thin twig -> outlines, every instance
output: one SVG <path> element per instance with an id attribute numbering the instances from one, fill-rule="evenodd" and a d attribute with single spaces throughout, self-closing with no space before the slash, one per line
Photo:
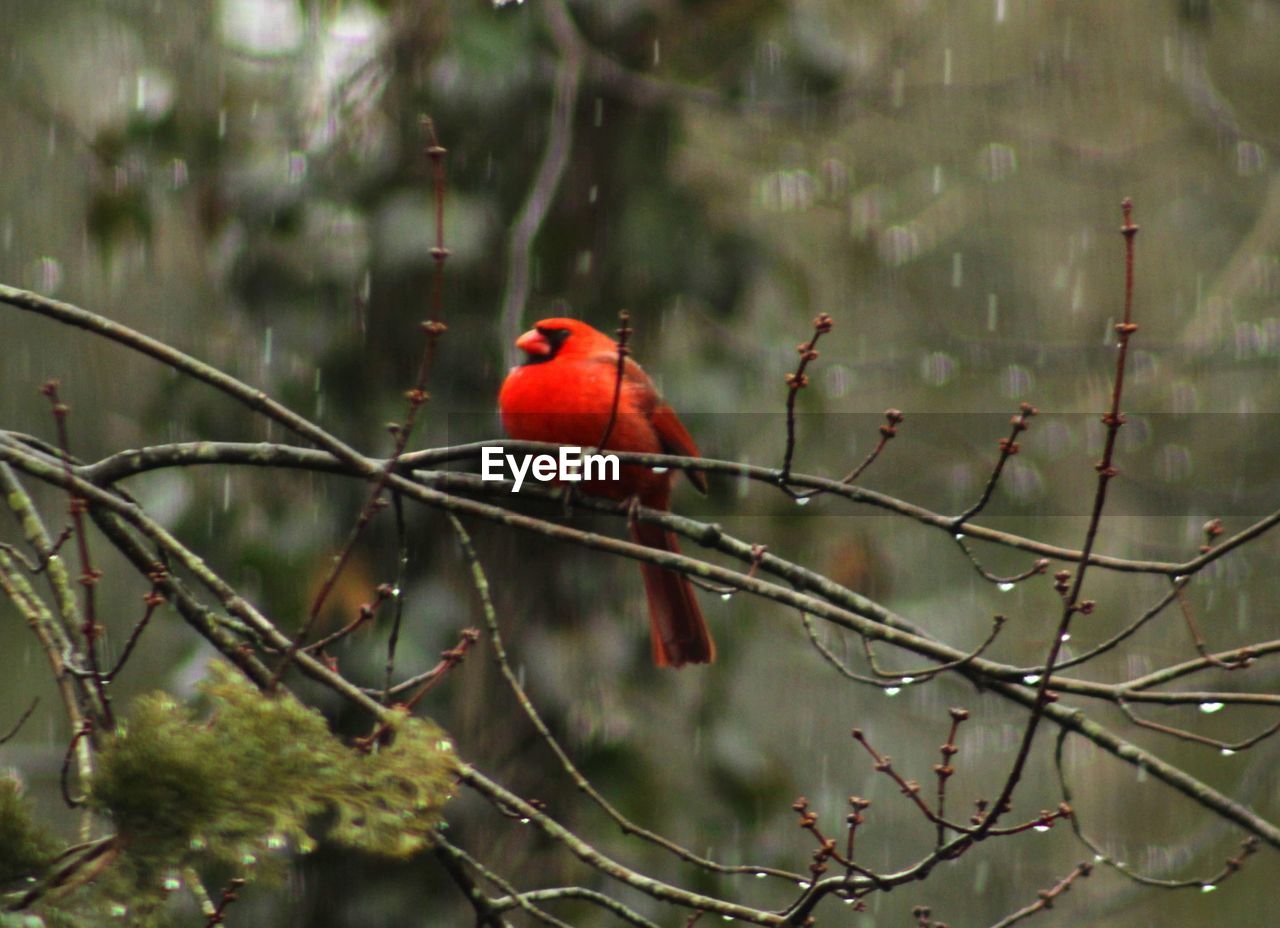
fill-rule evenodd
<path id="1" fill-rule="evenodd" d="M 1132 321 L 1134 282 L 1134 240 L 1139 228 L 1132 221 L 1132 202 L 1127 198 L 1121 203 L 1124 221 L 1121 230 L 1125 240 L 1125 279 L 1123 320 L 1115 326 L 1118 336 L 1115 373 L 1109 408 L 1102 421 L 1106 429 L 1102 458 L 1096 466 L 1097 484 L 1079 565 L 1064 600 L 1062 614 L 1048 649 L 1031 714 L 1025 725 L 1023 737 L 998 798 L 980 828 L 979 837 L 991 831 L 1008 806 L 1028 760 L 1032 743 L 1050 696 L 1049 684 L 1073 618 L 1086 608 L 1079 598 L 1098 531 L 1110 481 L 1119 473 L 1114 464 L 1114 453 L 1119 430 L 1125 420 L 1120 409 L 1130 336 L 1139 328 Z"/>
<path id="2" fill-rule="evenodd" d="M 1037 901 L 1015 912 L 993 924 L 990 928 L 1007 928 L 1045 909 L 1051 908 L 1055 900 L 1069 889 L 1078 880 L 1089 876 L 1093 866 L 1085 861 L 1075 866 L 1071 873 L 1053 885 L 1050 889 L 1039 892 Z"/>
<path id="3" fill-rule="evenodd" d="M 946 842 L 946 828 L 942 823 L 945 819 L 946 784 L 956 771 L 951 759 L 960 751 L 956 744 L 957 733 L 960 725 L 969 718 L 969 711 L 961 707 L 953 707 L 948 710 L 952 720 L 947 740 L 939 749 L 941 757 L 939 764 L 935 765 L 934 770 L 937 780 L 937 792 L 936 813 L 938 818 L 936 843 L 940 847 Z"/>
<path id="4" fill-rule="evenodd" d="M 869 665 L 877 678 L 896 680 L 899 685 L 923 682 L 943 672 L 956 669 L 977 659 L 988 649 L 998 636 L 1008 620 L 1006 616 L 996 613 L 992 618 L 992 624 L 987 636 L 976 648 L 962 656 L 940 664 L 904 671 L 889 671 L 879 667 L 868 638 L 863 636 L 864 651 Z"/>
<path id="5" fill-rule="evenodd" d="M 778 485 L 788 492 L 792 462 L 796 445 L 795 410 L 796 401 L 799 391 L 808 385 L 807 365 L 819 357 L 816 346 L 821 336 L 830 332 L 833 327 L 833 319 L 826 313 L 820 313 L 813 321 L 813 334 L 808 342 L 796 347 L 800 358 L 795 371 L 787 374 L 785 379 L 788 389 L 786 404 L 786 440 L 781 470 L 778 479 Z"/>
<path id="6" fill-rule="evenodd" d="M 64 753 L 60 769 L 59 784 L 62 797 L 68 808 L 77 808 L 83 805 L 87 796 L 83 795 L 76 797 L 72 796 L 70 789 L 70 773 L 71 761 L 76 751 L 77 746 L 83 739 L 87 741 L 92 735 L 94 728 L 92 719 L 86 716 L 82 719 L 80 727 L 75 731 Z M 88 784 L 82 784 L 86 789 Z"/>
<path id="7" fill-rule="evenodd" d="M 421 683 L 415 694 L 405 701 L 404 706 L 411 709 L 431 690 L 445 678 L 447 674 L 461 664 L 470 648 L 478 641 L 480 634 L 478 630 L 473 628 L 465 628 L 461 633 L 458 644 L 442 652 L 438 664 L 421 676 Z"/>
<path id="8" fill-rule="evenodd" d="M 1045 573 L 1050 564 L 1048 559 L 1040 558 L 1030 567 L 1023 571 L 1013 575 L 1002 576 L 993 573 L 984 567 L 968 544 L 966 536 L 961 533 L 956 533 L 954 539 L 978 574 L 986 581 L 1000 587 L 1003 592 L 1011 589 L 1017 584 L 1031 578 Z"/>
<path id="9" fill-rule="evenodd" d="M 879 427 L 879 438 L 876 444 L 861 463 L 843 477 L 840 482 L 844 484 L 852 484 L 876 461 L 887 445 L 897 434 L 897 428 L 904 420 L 903 414 L 895 408 L 889 408 L 884 414 L 886 422 Z"/>
<path id="10" fill-rule="evenodd" d="M 663 881 L 638 873 L 607 856 L 541 810 L 495 782 L 471 765 L 460 763 L 458 775 L 460 782 L 496 804 L 506 807 L 531 823 L 549 839 L 565 847 L 568 851 L 598 872 L 654 899 L 693 909 L 700 909 L 725 917 L 760 925 L 773 926 L 785 924 L 784 917 L 677 887 Z"/>
<path id="11" fill-rule="evenodd" d="M 70 730 L 80 732 L 86 718 L 81 709 L 81 696 L 91 704 L 95 692 L 70 672 L 67 661 L 71 648 L 63 630 L 21 572 L 16 567 L 6 552 L 0 551 L 0 588 L 23 617 L 35 635 L 47 660 L 65 712 Z M 81 783 L 89 783 L 93 774 L 93 759 L 92 746 L 88 738 L 75 741 L 77 770 Z M 9 470 L 1 467 L 6 483 L 14 490 L 6 495 L 9 505 L 16 513 L 30 506 L 30 499 Z M 87 841 L 93 825 L 87 813 L 80 819 L 80 838 Z M 39 520 L 32 509 L 30 518 Z"/>
<path id="12" fill-rule="evenodd" d="M 1280 720 L 1274 723 L 1256 734 L 1234 742 L 1213 738 L 1181 728 L 1166 725 L 1140 717 L 1132 708 L 1128 701 L 1122 697 L 1116 704 L 1129 720 L 1140 727 L 1174 737 L 1181 740 L 1211 747 L 1226 755 L 1236 754 L 1244 751 L 1280 732 Z"/>
<path id="13" fill-rule="evenodd" d="M 1001 828 L 985 827 L 992 817 L 985 816 L 972 827 L 947 820 L 928 806 L 921 796 L 922 788 L 918 781 L 905 779 L 893 766 L 891 758 L 878 752 L 871 744 L 862 730 L 855 727 L 851 733 L 854 740 L 862 746 L 872 757 L 875 770 L 886 775 L 896 783 L 901 791 L 927 820 L 939 827 L 939 839 L 935 852 L 943 859 L 950 859 L 972 846 L 972 840 L 979 837 L 1008 836 L 1051 825 L 1054 820 L 1071 817 L 1072 810 L 1065 802 L 1056 810 L 1044 810 L 1035 818 L 1018 825 Z M 963 839 L 952 845 L 944 845 L 947 830 L 954 832 Z"/>
<path id="14" fill-rule="evenodd" d="M 622 921 L 640 928 L 658 928 L 657 924 L 645 918 L 616 900 L 602 893 L 580 886 L 566 886 L 524 891 L 520 893 L 497 898 L 493 900 L 495 907 L 501 910 L 518 907 L 523 903 L 538 903 L 565 900 L 579 900 L 587 902 L 606 910 Z"/>
<path id="15" fill-rule="evenodd" d="M 97 620 L 95 591 L 102 574 L 93 565 L 84 518 L 87 502 L 68 490 L 68 508 L 74 528 L 74 535 L 80 566 L 78 581 L 83 591 L 83 620 L 80 631 L 84 644 L 84 656 L 97 697 L 96 709 L 104 728 L 108 730 L 114 727 L 113 715 L 101 670 L 98 642 L 104 630 Z M 65 473 L 71 475 L 70 445 L 67 423 L 71 408 L 60 399 L 57 380 L 49 380 L 41 387 L 41 393 L 48 398 L 54 420 Z"/>
<path id="16" fill-rule="evenodd" d="M 1280 648 L 1280 639 L 1254 643 L 1246 647 L 1218 653 L 1163 668 L 1120 684 L 1127 698 L 1131 700 L 1140 693 L 1144 696 L 1152 695 L 1145 691 L 1195 673 L 1219 668 L 1224 664 L 1230 664 L 1238 662 L 1247 656 L 1255 658 L 1265 655 L 1277 653 Z M 1278 704 L 1269 699 L 1256 700 L 1257 704 Z M 1221 701 L 1230 702 L 1234 700 L 1219 700 L 1215 697 L 1207 701 Z M 1269 694 L 1252 694 L 1259 697 Z"/>
<path id="17" fill-rule="evenodd" d="M 508 881 L 464 850 L 441 840 L 438 850 L 467 864 L 484 878 L 508 895 L 501 897 L 484 899 L 485 913 L 495 915 L 513 909 L 520 909 L 545 924 L 568 927 L 565 923 L 539 908 L 535 903 L 574 899 L 583 900 L 605 909 L 623 921 L 641 928 L 658 928 L 655 924 L 621 903 L 601 893 L 579 886 L 557 887 L 520 892 Z"/>
<path id="18" fill-rule="evenodd" d="M 891 682 L 857 673 L 829 647 L 821 640 L 817 633 L 811 616 L 807 613 L 801 612 L 802 623 L 805 629 L 810 642 L 823 658 L 836 669 L 841 676 L 854 682 L 883 689 L 897 689 L 902 685 L 900 681 Z"/>
<path id="19" fill-rule="evenodd" d="M 1164 879 L 1139 872 L 1131 865 L 1115 859 L 1085 833 L 1078 810 L 1070 819 L 1070 825 L 1077 839 L 1094 854 L 1094 863 L 1102 863 L 1136 883 L 1147 886 L 1164 889 L 1184 889 L 1212 887 L 1218 884 L 1240 868 L 1244 859 L 1256 852 L 1259 846 L 1259 840 L 1253 835 L 1241 842 L 1239 856 L 1228 859 L 1220 872 L 1205 878 Z M 1068 732 L 1065 728 L 1058 734 L 1054 754 L 1054 763 L 1064 803 L 1072 804 L 1073 795 L 1066 774 L 1064 759 L 1064 748 Z"/>
<path id="20" fill-rule="evenodd" d="M 1184 590 L 1185 584 L 1173 583 L 1173 590 L 1177 598 L 1184 621 L 1191 636 L 1196 650 L 1205 661 L 1216 668 L 1231 671 L 1246 669 L 1254 663 L 1255 657 L 1247 647 L 1238 650 L 1238 656 L 1230 660 L 1224 660 L 1211 653 L 1201 632 Z"/>
<path id="21" fill-rule="evenodd" d="M 157 608 L 167 602 L 158 589 L 159 585 L 164 578 L 164 570 L 158 569 L 151 577 L 152 588 L 143 598 L 145 607 L 143 616 L 135 625 L 120 655 L 112 669 L 103 675 L 103 683 L 111 683 L 126 664 Z"/>
<path id="22" fill-rule="evenodd" d="M 1009 436 L 1001 439 L 999 443 L 1000 452 L 984 490 L 977 501 L 963 512 L 955 517 L 952 527 L 953 531 L 959 532 L 968 520 L 982 511 L 989 502 L 1000 479 L 1004 468 L 1010 457 L 1016 455 L 1021 448 L 1016 438 L 1029 428 L 1029 419 L 1038 413 L 1034 406 L 1024 402 L 1020 407 L 1020 413 L 1011 418 L 1011 428 Z"/>
<path id="23" fill-rule="evenodd" d="M 111 865 L 121 847 L 121 839 L 115 835 L 88 841 L 84 841 L 58 858 L 58 868 L 47 874 L 37 883 L 7 905 L 5 910 L 11 912 L 21 912 L 30 908 L 42 898 L 55 892 L 60 892 L 90 882 Z"/>
<path id="24" fill-rule="evenodd" d="M 1178 591 L 1190 581 L 1185 577 L 1171 581 L 1172 587 L 1166 594 L 1123 629 L 1097 645 L 1073 657 L 1060 660 L 1055 668 L 1060 671 L 1086 663 L 1098 656 L 1111 650 L 1133 635 L 1151 620 L 1159 615 L 1174 599 Z M 1039 674 L 1041 667 L 1023 667 L 1023 674 Z"/>
<path id="25" fill-rule="evenodd" d="M 39 696 L 33 698 L 31 702 L 15 722 L 8 732 L 0 737 L 0 746 L 6 743 L 16 736 L 23 726 L 33 713 L 39 703 Z"/>
<path id="26" fill-rule="evenodd" d="M 613 392 L 608 420 L 595 449 L 595 454 L 605 450 L 616 424 L 625 376 L 626 364 L 629 353 L 628 343 L 632 330 L 629 323 L 630 315 L 626 309 L 619 311 L 619 326 L 617 330 L 616 352 L 617 358 Z"/>
<path id="27" fill-rule="evenodd" d="M 464 864 L 477 865 L 471 857 L 451 843 L 442 835 L 435 835 L 432 846 L 434 855 L 446 872 L 462 892 L 475 912 L 477 928 L 510 928 L 509 924 L 467 870 Z"/>
<path id="28" fill-rule="evenodd" d="M 230 905 L 238 900 L 240 891 L 247 881 L 243 878 L 237 877 L 229 880 L 212 912 L 208 914 L 205 924 L 206 928 L 213 928 L 224 923 L 226 912 Z"/>
<path id="29" fill-rule="evenodd" d="M 404 605 L 403 589 L 407 577 L 409 562 L 407 523 L 405 518 L 403 496 L 399 493 L 392 493 L 392 500 L 397 540 L 397 567 L 395 584 L 392 589 L 396 593 L 391 628 L 388 637 L 386 658 L 384 670 L 383 704 L 389 704 L 391 696 L 390 692 L 394 673 L 397 650 L 403 621 Z"/>
<path id="30" fill-rule="evenodd" d="M 383 603 L 395 597 L 394 588 L 388 584 L 380 584 L 375 588 L 373 600 L 362 604 L 358 607 L 356 617 L 339 629 L 324 637 L 304 647 L 305 651 L 318 654 L 326 652 L 329 647 L 347 637 L 373 620 Z"/>

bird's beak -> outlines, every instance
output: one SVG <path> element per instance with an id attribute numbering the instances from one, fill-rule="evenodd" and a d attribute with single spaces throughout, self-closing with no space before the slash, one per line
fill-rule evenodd
<path id="1" fill-rule="evenodd" d="M 516 347 L 532 357 L 546 357 L 552 354 L 552 346 L 549 340 L 535 328 L 526 332 L 517 339 L 515 343 Z"/>

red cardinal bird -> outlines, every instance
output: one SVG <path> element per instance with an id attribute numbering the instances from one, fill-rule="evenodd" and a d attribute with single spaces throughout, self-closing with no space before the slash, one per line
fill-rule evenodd
<path id="1" fill-rule="evenodd" d="M 513 439 L 553 442 L 593 450 L 606 435 L 617 386 L 618 347 L 612 339 L 581 321 L 567 318 L 544 319 L 515 342 L 527 356 L 523 364 L 512 369 L 502 387 L 498 401 L 504 428 Z M 642 568 L 649 610 L 654 660 L 657 665 L 679 667 L 687 663 L 708 663 L 715 659 L 715 647 L 687 577 L 645 562 Z M 698 448 L 673 410 L 663 402 L 654 385 L 638 364 L 628 358 L 625 362 L 616 415 L 603 449 L 698 456 Z M 657 473 L 645 466 L 623 465 L 617 481 L 594 480 L 583 484 L 584 492 L 613 499 L 637 498 L 644 507 L 668 510 L 673 473 Z M 679 552 L 675 534 L 657 525 L 632 521 L 630 528 L 631 540 L 658 550 Z M 690 481 L 702 492 L 707 491 L 703 473 L 689 470 Z"/>

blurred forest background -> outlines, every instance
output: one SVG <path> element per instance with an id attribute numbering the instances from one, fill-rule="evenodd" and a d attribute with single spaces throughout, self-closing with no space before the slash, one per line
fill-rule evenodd
<path id="1" fill-rule="evenodd" d="M 1081 542 L 1110 383 L 1123 276 L 1119 200 L 1133 196 L 1140 225 L 1136 336 L 1113 502 L 1099 545 L 1106 554 L 1179 560 L 1191 557 L 1211 516 L 1235 530 L 1278 505 L 1280 431 L 1280 4 L 1271 0 L 626 0 L 493 6 L 484 0 L 5 1 L 0 60 L 0 281 L 72 301 L 149 333 L 261 387 L 370 454 L 390 451 L 384 423 L 401 416 L 429 311 L 433 202 L 420 115 L 431 115 L 448 154 L 444 336 L 416 448 L 498 436 L 494 402 L 517 334 L 538 318 L 567 311 L 612 331 L 619 308 L 632 311 L 634 350 L 710 457 L 780 464 L 785 375 L 819 311 L 836 318 L 802 398 L 797 471 L 840 476 L 870 450 L 885 407 L 906 412 L 901 434 L 861 483 L 949 513 L 977 498 L 1020 400 L 1041 408 L 984 522 L 1073 548 Z M 600 554 L 474 525 L 513 655 L 532 694 L 596 785 L 641 823 L 725 861 L 804 869 L 812 846 L 788 806 L 801 793 L 833 824 L 854 792 L 875 802 L 859 844 L 872 867 L 914 859 L 932 832 L 847 736 L 856 724 L 909 775 L 928 778 L 954 704 L 970 708 L 952 793 L 960 805 L 998 783 L 1021 727 L 1009 705 L 950 678 L 890 695 L 841 681 L 812 648 L 795 613 L 743 596 L 702 598 L 722 655 L 715 665 L 662 673 L 651 667 L 638 570 Z M 802 509 L 781 494 L 720 479 L 706 501 L 679 487 L 674 506 L 830 575 L 966 650 L 981 642 L 996 611 L 1012 620 L 989 656 L 1022 666 L 1039 662 L 1061 605 L 1047 576 L 1005 591 L 983 580 L 945 534 L 825 497 Z M 296 626 L 368 491 L 352 481 L 241 470 L 174 469 L 132 480 L 129 489 L 285 628 Z M 53 429 L 38 385 L 56 376 L 71 407 L 72 450 L 87 459 L 159 441 L 283 439 L 219 395 L 109 344 L 5 308 L 0 314 L 0 422 L 49 438 Z M 318 850 L 284 887 L 250 887 L 231 922 L 306 926 L 468 924 L 471 911 L 431 861 L 394 864 Z M 1083 826 L 1121 859 L 1162 878 L 1215 872 L 1242 835 L 1127 767 L 1083 747 L 1068 756 Z M 926 884 L 875 896 L 853 926 L 906 925 L 917 902 L 953 925 L 987 924 L 1027 902 L 1089 854 L 1064 827 L 985 845 Z M 455 736 L 461 754 L 527 796 L 540 796 L 588 836 L 613 834 L 556 770 L 481 652 L 420 707 Z M 1039 921 L 1132 927 L 1272 924 L 1274 853 L 1214 893 L 1155 892 L 1101 870 Z M 0 730 L 40 692 L 37 714 L 0 753 L 51 817 L 63 816 L 55 782 L 68 735 L 36 643 L 7 603 L 0 607 Z M 427 667 L 477 618 L 469 581 L 442 516 L 414 511 L 402 669 Z M 1218 562 L 1188 589 L 1213 648 L 1278 636 L 1277 537 L 1269 536 Z M 455 840 L 523 884 L 586 880 L 577 864 L 464 795 L 449 814 Z M 1270 741 L 1238 757 L 1137 732 L 1131 736 L 1273 820 L 1280 815 L 1280 759 Z M 149 630 L 116 693 L 191 692 L 211 652 L 174 616 Z M 1168 590 L 1163 579 L 1097 574 L 1086 591 L 1101 607 L 1075 629 L 1078 648 L 1108 637 Z M 331 603 L 331 631 L 396 570 L 390 515 L 368 537 Z M 1098 678 L 1130 675 L 1195 654 L 1180 626 L 1155 626 Z M 104 552 L 106 623 L 117 646 L 138 616 L 142 583 Z M 375 628 L 339 651 L 348 675 L 379 681 L 386 633 Z M 1051 767 L 1037 758 L 1013 819 L 1058 802 Z M 656 874 L 698 880 L 652 847 L 627 846 L 627 860 Z M 1234 708 L 1213 723 L 1238 738 L 1270 720 L 1264 711 Z M 1030 557 L 983 550 L 992 571 L 1015 574 Z M 618 533 L 620 522 L 575 514 L 575 523 Z M 1199 712 L 1166 710 L 1160 720 L 1195 727 Z M 54 526 L 66 502 L 42 494 Z"/>

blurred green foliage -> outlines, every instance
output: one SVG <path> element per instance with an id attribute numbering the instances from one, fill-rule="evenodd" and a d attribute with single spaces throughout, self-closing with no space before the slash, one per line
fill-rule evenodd
<path id="1" fill-rule="evenodd" d="M 131 925 L 163 917 L 161 909 L 173 887 L 165 884 L 189 868 L 269 875 L 284 864 L 283 848 L 309 853 L 319 837 L 370 854 L 405 858 L 426 848 L 452 793 L 455 755 L 450 741 L 433 722 L 396 712 L 387 724 L 384 744 L 365 753 L 335 739 L 322 715 L 290 696 L 265 696 L 224 663 L 213 663 L 203 692 L 209 705 L 203 714 L 161 692 L 136 698 L 128 714 L 99 750 L 88 805 L 111 821 L 115 830 L 108 866 L 93 887 L 78 894 L 70 905 L 51 892 L 50 911 L 128 912 Z M 0 783 L 0 876 L 9 878 L 38 871 L 51 857 L 51 841 L 37 830 L 19 805 L 14 783 Z"/>
<path id="2" fill-rule="evenodd" d="M 26 876 L 31 876 L 43 870 L 56 853 L 57 840 L 37 823 L 30 807 L 24 799 L 20 784 L 13 778 L 2 778 L 0 782 L 0 887 Z"/>

